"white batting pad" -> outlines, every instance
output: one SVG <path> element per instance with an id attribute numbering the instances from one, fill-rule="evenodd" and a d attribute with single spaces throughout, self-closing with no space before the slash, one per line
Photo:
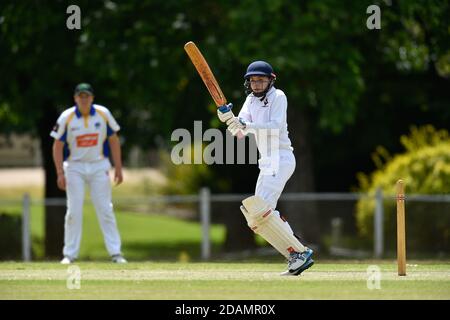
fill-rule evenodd
<path id="1" fill-rule="evenodd" d="M 306 249 L 292 233 L 288 232 L 284 221 L 277 215 L 273 211 L 269 204 L 261 198 L 257 196 L 253 196 L 242 200 L 243 206 L 241 210 L 246 218 L 249 226 L 253 231 L 261 236 L 268 242 L 278 251 L 288 259 L 291 251 L 302 252 L 306 250 Z"/>
<path id="2" fill-rule="evenodd" d="M 254 221 L 254 223 L 258 223 L 262 222 L 263 218 L 264 215 L 271 211 L 272 211 L 272 209 L 269 203 L 264 200 L 260 197 L 255 195 L 247 198 L 242 201 L 242 204 L 249 214 L 250 221 Z"/>

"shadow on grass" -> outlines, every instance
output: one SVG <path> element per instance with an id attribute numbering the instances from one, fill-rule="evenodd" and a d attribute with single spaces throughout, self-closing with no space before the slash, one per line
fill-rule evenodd
<path id="1" fill-rule="evenodd" d="M 194 241 L 184 241 L 182 242 L 173 242 L 169 243 L 165 242 L 144 243 L 140 242 L 128 242 L 123 244 L 122 250 L 127 258 L 131 261 L 157 261 L 180 262 L 204 262 L 201 257 L 201 243 Z M 270 247 L 264 247 L 251 251 L 242 251 L 233 253 L 227 252 L 223 252 L 221 243 L 211 243 L 211 258 L 207 261 L 214 262 L 249 262 L 253 263 L 260 262 L 284 262 L 284 258 L 278 253 Z"/>
<path id="2" fill-rule="evenodd" d="M 123 243 L 122 250 L 127 257 L 134 260 L 140 260 L 144 261 L 148 260 L 159 261 L 181 261 L 185 262 L 190 261 L 201 261 L 201 243 L 194 241 L 183 241 L 181 242 L 154 242 L 150 243 L 146 242 L 129 242 Z M 220 252 L 220 244 L 212 243 L 211 252 Z"/>

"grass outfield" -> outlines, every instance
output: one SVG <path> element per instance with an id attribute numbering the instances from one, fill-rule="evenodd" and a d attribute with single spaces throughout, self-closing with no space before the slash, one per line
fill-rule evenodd
<path id="1" fill-rule="evenodd" d="M 285 267 L 282 263 L 152 263 L 130 263 L 126 265 L 114 265 L 106 262 L 100 263 L 86 262 L 77 264 L 81 271 L 81 289 L 67 289 L 67 267 L 56 263 L 19 263 L 9 262 L 0 264 L 0 299 L 144 299 L 183 300 L 200 299 L 205 300 L 242 299 L 251 300 L 276 299 L 450 299 L 450 262 L 410 262 L 406 277 L 397 277 L 395 261 L 363 261 L 350 263 L 346 262 L 319 262 L 299 277 L 281 277 L 277 274 Z M 367 287 L 367 267 L 372 264 L 377 264 L 381 271 L 381 288 L 372 290 Z"/>

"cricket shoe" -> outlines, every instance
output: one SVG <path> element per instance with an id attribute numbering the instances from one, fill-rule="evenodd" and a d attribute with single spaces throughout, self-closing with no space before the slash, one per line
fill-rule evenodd
<path id="1" fill-rule="evenodd" d="M 290 255 L 288 262 L 288 270 L 280 274 L 280 275 L 285 276 L 297 276 L 301 274 L 301 273 L 309 268 L 314 264 L 314 260 L 312 258 L 313 251 L 311 249 L 307 248 L 308 249 L 301 253 L 297 252 L 292 252 Z"/>
<path id="2" fill-rule="evenodd" d="M 117 255 L 113 255 L 112 258 L 112 262 L 114 263 L 123 264 L 127 263 L 127 261 L 122 255 L 118 254 Z"/>
<path id="3" fill-rule="evenodd" d="M 74 259 L 69 258 L 68 256 L 64 256 L 64 258 L 59 262 L 62 264 L 67 265 L 73 263 Z"/>

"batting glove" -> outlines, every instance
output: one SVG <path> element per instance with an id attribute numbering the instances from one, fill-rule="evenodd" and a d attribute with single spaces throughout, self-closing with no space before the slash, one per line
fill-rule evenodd
<path id="1" fill-rule="evenodd" d="M 233 107 L 232 103 L 231 103 L 220 106 L 217 110 L 217 113 L 220 120 L 220 121 L 225 123 L 226 122 L 232 118 L 234 118 L 234 115 L 232 111 L 231 110 Z"/>
<path id="2" fill-rule="evenodd" d="M 233 136 L 237 135 L 239 131 L 243 130 L 246 128 L 246 124 L 244 120 L 240 118 L 234 117 L 227 121 L 228 126 L 228 130 L 232 133 Z"/>

